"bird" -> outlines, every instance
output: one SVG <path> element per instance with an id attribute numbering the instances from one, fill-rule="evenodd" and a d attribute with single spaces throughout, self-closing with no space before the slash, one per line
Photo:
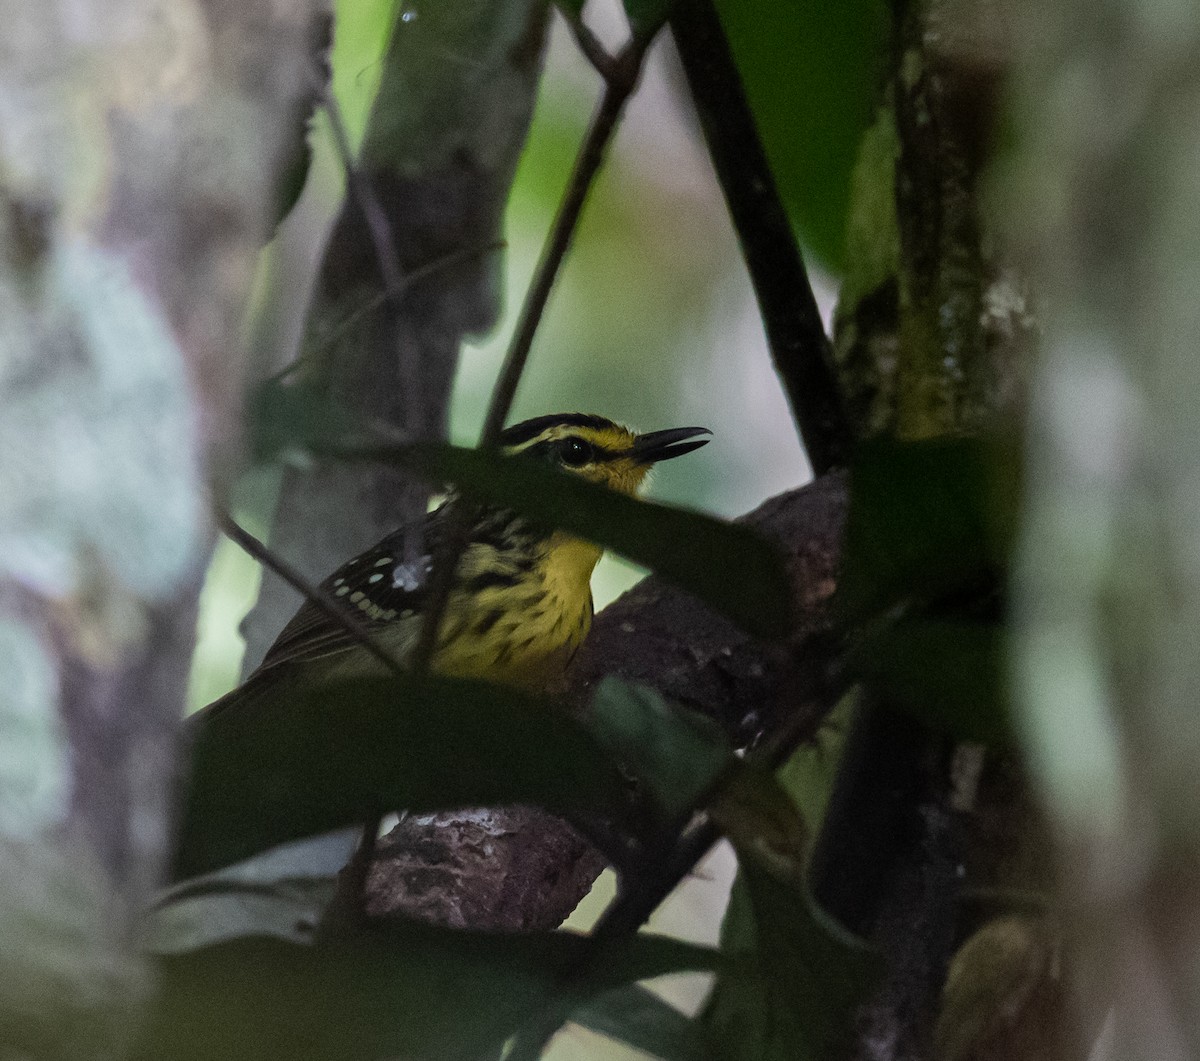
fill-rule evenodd
<path id="1" fill-rule="evenodd" d="M 325 597 L 360 623 L 379 646 L 402 665 L 410 663 L 421 639 L 433 563 L 452 534 L 459 505 L 471 504 L 475 510 L 427 665 L 434 674 L 477 679 L 532 692 L 547 691 L 562 675 L 592 626 L 593 608 L 590 580 L 603 548 L 562 530 L 547 529 L 510 510 L 495 506 L 478 506 L 453 494 L 423 519 L 420 556 L 408 557 L 407 528 L 398 529 L 340 567 L 320 585 Z M 687 427 L 640 434 L 603 416 L 564 412 L 527 420 L 501 431 L 497 443 L 500 453 L 518 460 L 537 460 L 625 495 L 636 495 L 654 465 L 693 451 L 708 443 L 708 428 Z M 204 710 L 208 717 L 262 694 L 285 676 L 291 681 L 331 681 L 381 672 L 381 665 L 350 631 L 309 600 L 287 624 L 245 684 Z"/>

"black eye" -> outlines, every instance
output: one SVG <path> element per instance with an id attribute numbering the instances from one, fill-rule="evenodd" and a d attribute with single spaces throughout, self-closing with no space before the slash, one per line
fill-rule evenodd
<path id="1" fill-rule="evenodd" d="M 594 457 L 593 447 L 584 440 L 577 438 L 568 438 L 561 442 L 559 448 L 559 457 L 563 464 L 569 467 L 580 467 L 592 461 Z"/>

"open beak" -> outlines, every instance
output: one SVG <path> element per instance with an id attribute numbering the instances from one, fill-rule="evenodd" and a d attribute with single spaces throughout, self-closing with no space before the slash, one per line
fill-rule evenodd
<path id="1" fill-rule="evenodd" d="M 697 435 L 712 435 L 709 429 L 701 427 L 687 427 L 649 433 L 638 437 L 632 446 L 632 455 L 638 462 L 648 465 L 683 455 L 706 445 L 709 439 L 696 439 Z"/>

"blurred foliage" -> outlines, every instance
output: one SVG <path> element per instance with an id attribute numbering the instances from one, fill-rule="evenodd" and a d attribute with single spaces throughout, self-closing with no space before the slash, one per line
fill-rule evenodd
<path id="1" fill-rule="evenodd" d="M 362 821 L 368 809 L 404 808 L 416 812 L 454 808 L 535 803 L 560 812 L 605 815 L 621 820 L 627 806 L 625 781 L 596 741 L 576 722 L 552 705 L 488 684 L 441 678 L 363 678 L 318 684 L 309 673 L 295 669 L 282 676 L 263 671 L 233 710 L 194 716 L 190 775 L 184 802 L 176 866 L 178 876 L 193 876 L 242 859 L 274 845 Z"/>
<path id="2" fill-rule="evenodd" d="M 667 703 L 655 690 L 607 677 L 597 686 L 586 717 L 597 736 L 618 762 L 641 778 L 666 813 L 668 822 L 691 812 L 729 764 L 732 753 L 723 735 L 711 720 L 685 712 Z"/>
<path id="3" fill-rule="evenodd" d="M 1019 462 L 1011 438 L 946 438 L 919 442 L 873 441 L 861 446 L 855 466 L 838 603 L 846 621 L 864 625 L 848 661 L 853 672 L 888 692 L 890 701 L 912 712 L 934 727 L 965 739 L 995 742 L 1008 739 L 1008 693 L 1003 660 L 1003 596 L 1007 564 L 1015 534 L 1019 488 Z"/>
<path id="4" fill-rule="evenodd" d="M 838 591 L 840 607 L 848 618 L 864 619 L 898 605 L 937 602 L 995 582 L 1003 572 L 1015 531 L 1019 482 L 1012 439 L 944 438 L 917 442 L 878 440 L 862 444 L 854 464 L 851 503 L 846 532 L 846 557 Z"/>
<path id="5" fill-rule="evenodd" d="M 665 1061 L 703 1061 L 711 1056 L 700 1026 L 646 988 L 634 983 L 604 994 L 574 1010 L 571 1018 L 577 1023 Z"/>
<path id="6" fill-rule="evenodd" d="M 521 1023 L 550 1006 L 573 1008 L 591 997 L 625 983 L 687 969 L 712 969 L 720 960 L 713 951 L 646 934 L 627 940 L 566 987 L 563 972 L 579 966 L 588 945 L 586 938 L 564 933 L 499 936 L 397 922 L 373 929 L 370 938 L 336 945 L 311 946 L 260 938 L 240 939 L 161 960 L 162 991 L 148 1027 L 143 1031 L 138 1059 L 184 1061 L 263 1061 L 285 1057 L 292 1061 L 356 1061 L 383 1057 L 473 1058 L 498 1049 Z"/>

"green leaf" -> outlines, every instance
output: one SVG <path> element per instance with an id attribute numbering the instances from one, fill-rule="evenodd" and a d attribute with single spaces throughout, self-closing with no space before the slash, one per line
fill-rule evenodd
<path id="1" fill-rule="evenodd" d="M 280 843 L 360 822 L 373 810 L 427 810 L 534 803 L 556 812 L 601 815 L 619 820 L 628 804 L 626 783 L 594 737 L 554 705 L 488 684 L 439 678 L 358 678 L 323 685 L 310 668 L 295 668 L 276 676 L 269 668 L 213 709 L 193 715 L 191 760 L 175 869 L 178 876 L 193 876 L 245 858 Z"/>
<path id="2" fill-rule="evenodd" d="M 665 22 L 676 0 L 623 0 L 624 9 L 634 35 L 644 38 L 652 36 Z"/>
<path id="3" fill-rule="evenodd" d="M 860 618 L 904 602 L 928 602 L 992 588 L 1006 565 L 1014 532 L 1018 490 L 1017 459 L 1003 441 L 959 438 L 912 442 L 879 441 L 861 445 L 854 464 L 838 603 L 849 618 Z"/>
<path id="4" fill-rule="evenodd" d="M 817 0 L 715 0 L 744 83 L 774 175 L 795 228 L 827 267 L 839 272 L 842 268 L 851 176 L 861 136 L 872 120 L 888 47 L 888 12 L 881 0 L 842 0 L 836 4 Z"/>
<path id="5" fill-rule="evenodd" d="M 731 962 L 718 981 L 701 1019 L 715 1056 L 741 1061 L 827 1061 L 843 1057 L 853 1031 L 856 1010 L 878 974 L 878 956 L 861 940 L 849 934 L 822 912 L 797 878 L 795 858 L 784 859 L 776 851 L 763 852 L 761 844 L 746 845 L 744 836 L 733 834 L 740 866 L 722 928 L 721 948 Z M 804 782 L 788 765 L 776 775 L 794 806 L 794 789 Z"/>
<path id="6" fill-rule="evenodd" d="M 856 1011 L 878 974 L 878 958 L 863 944 L 828 923 L 799 889 L 752 865 L 743 865 L 735 884 L 721 945 L 735 955 L 750 941 L 751 949 L 719 979 L 702 1018 L 716 1057 L 748 1061 L 830 1061 L 843 1056 L 851 1037 Z"/>
<path id="7" fill-rule="evenodd" d="M 777 548 L 747 526 L 628 497 L 546 466 L 484 451 L 445 446 L 342 451 L 343 456 L 365 457 L 399 463 L 437 479 L 453 482 L 462 492 L 486 503 L 501 505 L 610 548 L 690 592 L 755 636 L 782 637 L 789 628 L 790 601 L 786 571 Z"/>
<path id="8" fill-rule="evenodd" d="M 1006 671 L 1003 661 L 1003 634 L 997 623 L 954 620 L 904 619 L 865 639 L 848 661 L 852 670 L 887 694 L 887 702 L 896 704 L 928 724 L 963 739 L 995 744 L 1012 738 L 1008 721 Z"/>
<path id="9" fill-rule="evenodd" d="M 300 382 L 288 383 L 268 380 L 256 388 L 249 403 L 249 449 L 255 462 L 263 463 L 278 459 L 280 455 L 292 451 L 313 447 L 332 438 L 347 439 L 357 432 L 357 422 L 347 411 L 330 400 L 324 388 Z"/>
<path id="10" fill-rule="evenodd" d="M 669 819 L 691 809 L 731 761 L 731 751 L 721 731 L 709 720 L 673 707 L 655 690 L 609 677 L 602 680 L 593 696 L 587 718 L 590 728 L 617 761 L 636 775 L 641 783 L 652 793 Z"/>
<path id="11" fill-rule="evenodd" d="M 574 1010 L 570 1018 L 577 1024 L 666 1061 L 701 1061 L 708 1056 L 702 1031 L 697 1022 L 687 1017 L 644 986 L 633 984 L 605 993 Z"/>
<path id="12" fill-rule="evenodd" d="M 473 1058 L 495 1049 L 527 1019 L 549 1006 L 570 1005 L 560 982 L 568 971 L 580 968 L 591 949 L 587 938 L 564 933 L 502 936 L 402 923 L 373 926 L 369 939 L 317 947 L 267 939 L 241 939 L 161 961 L 161 992 L 136 1056 L 147 1061 L 170 1057 L 171 1061 L 275 1061 L 369 1061 L 386 1058 Z M 576 1003 L 630 981 L 679 971 L 712 969 L 720 962 L 717 952 L 662 937 L 641 934 L 606 952 L 585 975 L 573 978 L 569 992 Z"/>

